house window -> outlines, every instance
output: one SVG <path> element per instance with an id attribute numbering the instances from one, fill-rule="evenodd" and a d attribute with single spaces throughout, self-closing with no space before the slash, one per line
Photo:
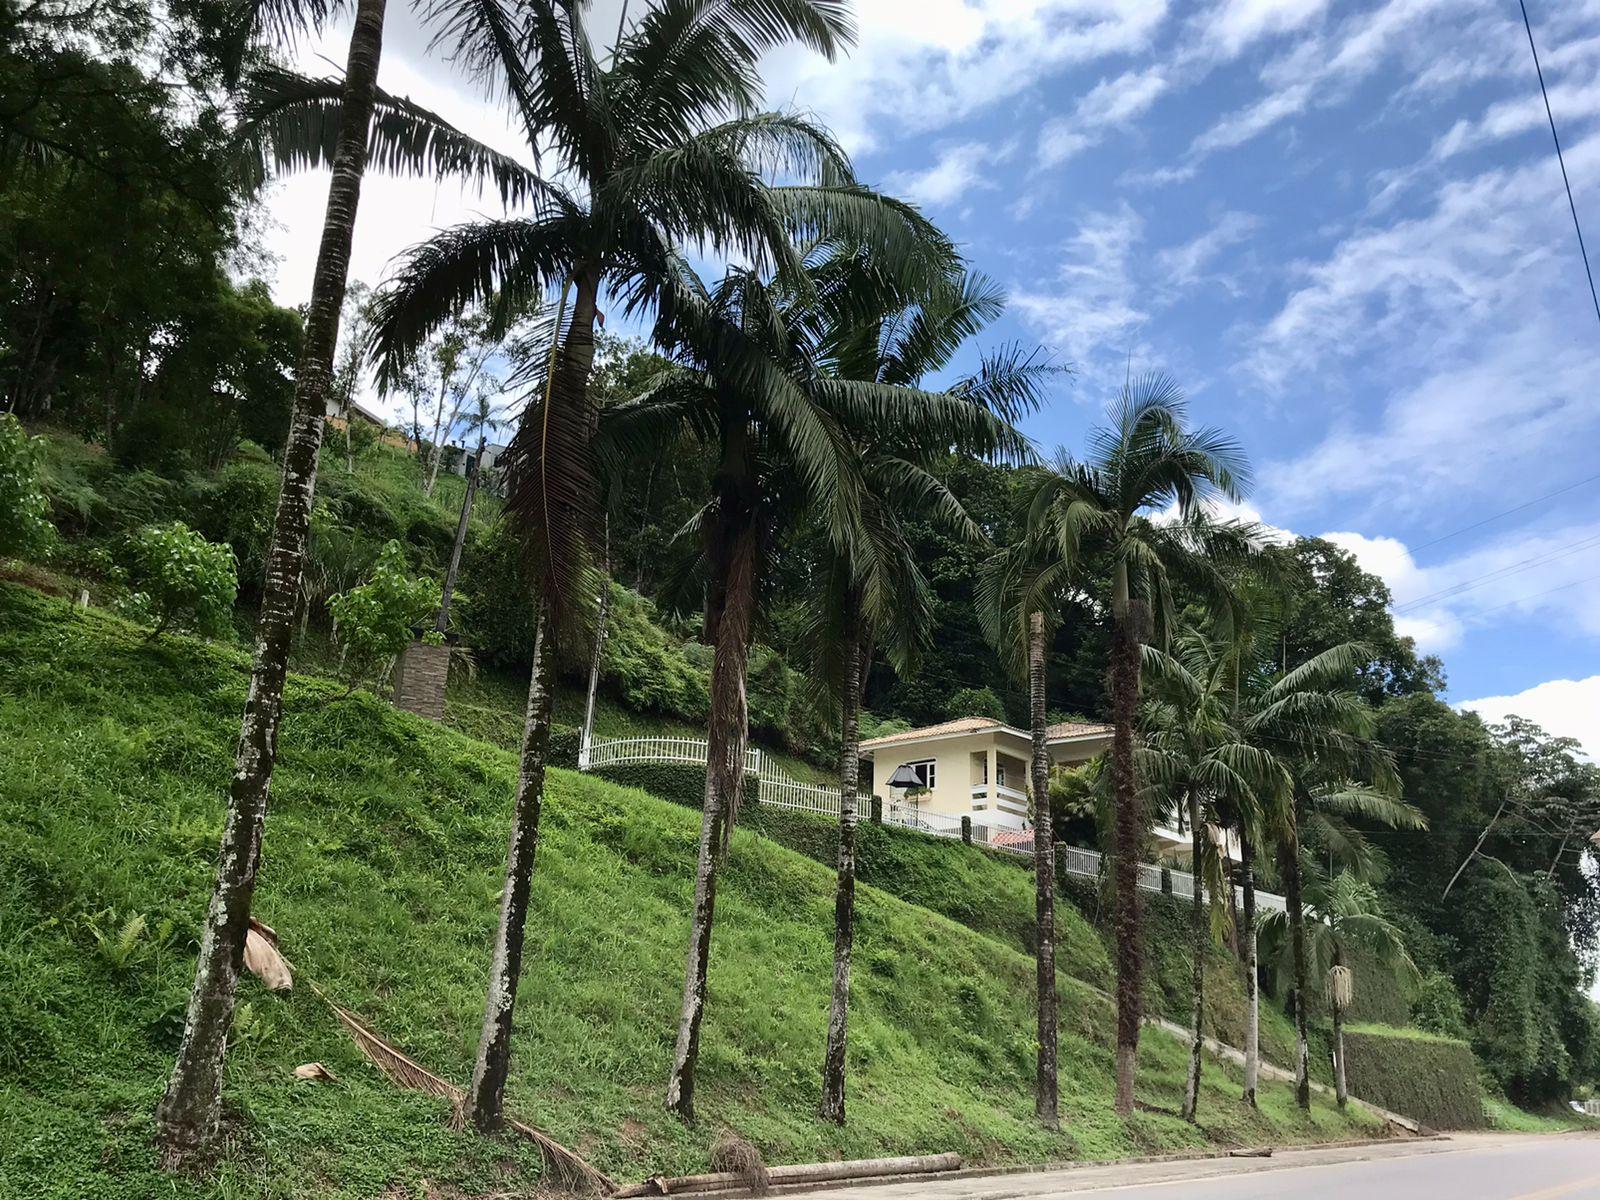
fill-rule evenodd
<path id="1" fill-rule="evenodd" d="M 999 786 L 1007 786 L 1007 782 L 1006 769 L 1004 764 L 997 761 L 996 770 L 996 781 Z"/>
<path id="2" fill-rule="evenodd" d="M 936 774 L 937 760 L 931 759 L 902 764 L 918 778 L 917 786 L 932 791 L 936 786 Z"/>

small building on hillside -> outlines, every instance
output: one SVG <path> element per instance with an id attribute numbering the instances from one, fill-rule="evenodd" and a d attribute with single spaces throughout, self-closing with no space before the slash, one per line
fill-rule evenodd
<path id="1" fill-rule="evenodd" d="M 886 805 L 895 805 L 897 820 L 943 832 L 964 817 L 996 834 L 989 841 L 1004 841 L 1006 835 L 1032 830 L 1029 788 L 1030 732 L 992 718 L 967 717 L 862 741 L 862 757 L 872 763 L 873 794 Z M 1076 766 L 1109 750 L 1112 738 L 1111 725 L 1062 721 L 1047 728 L 1047 744 L 1051 766 Z M 1152 848 L 1158 860 L 1185 864 L 1192 858 L 1192 840 L 1177 814 L 1156 814 Z M 1228 852 L 1237 857 L 1237 846 L 1230 834 Z"/>
<path id="2" fill-rule="evenodd" d="M 966 717 L 863 741 L 862 756 L 873 763 L 873 793 L 884 802 L 914 806 L 918 813 L 949 818 L 970 816 L 973 822 L 995 829 L 1023 830 L 1029 828 L 1028 763 L 1031 752 L 1031 734 L 992 718 Z M 1047 742 L 1052 765 L 1080 765 L 1109 748 L 1112 731 L 1109 725 L 1063 722 L 1048 727 Z M 905 785 L 892 783 L 898 772 Z"/>

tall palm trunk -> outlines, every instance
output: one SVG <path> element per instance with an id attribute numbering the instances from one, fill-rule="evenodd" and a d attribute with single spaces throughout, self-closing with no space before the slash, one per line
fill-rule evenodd
<path id="1" fill-rule="evenodd" d="M 1035 820 L 1034 841 L 1036 897 L 1036 984 L 1038 1045 L 1036 1079 L 1036 1115 L 1048 1129 L 1059 1129 L 1058 1034 L 1058 1005 L 1056 985 L 1054 896 L 1055 886 L 1055 864 L 1052 811 L 1049 790 L 1049 770 L 1045 700 L 1045 625 L 1043 612 L 1030 613 L 1028 650 L 1031 741 L 1030 781 L 1034 795 Z"/>
<path id="2" fill-rule="evenodd" d="M 522 961 L 530 888 L 537 850 L 556 678 L 554 637 L 543 605 L 536 626 L 518 781 L 508 846 L 506 880 L 502 893 L 499 922 L 492 957 L 478 1052 L 468 1096 L 469 1116 L 475 1128 L 486 1133 L 495 1131 L 502 1124 L 504 1089 L 509 1069 L 513 1014 Z"/>
<path id="3" fill-rule="evenodd" d="M 1134 1086 L 1142 1018 L 1142 907 L 1137 885 L 1139 843 L 1143 827 L 1133 763 L 1133 732 L 1140 685 L 1139 631 L 1135 627 L 1137 614 L 1130 600 L 1126 566 L 1118 564 L 1114 585 L 1111 685 L 1113 718 L 1112 766 L 1115 813 L 1114 825 L 1115 945 L 1117 1016 L 1116 1082 L 1115 1112 L 1124 1117 L 1133 1113 Z"/>
<path id="4" fill-rule="evenodd" d="M 605 519 L 604 552 L 602 580 L 586 695 L 583 723 L 580 733 L 580 766 L 586 769 L 591 751 L 599 679 L 603 662 L 604 648 L 608 625 L 612 582 L 609 534 L 609 514 Z"/>
<path id="5" fill-rule="evenodd" d="M 470 1119 L 479 1132 L 492 1132 L 502 1124 L 504 1089 L 509 1069 L 514 1007 L 521 969 L 531 881 L 536 856 L 557 677 L 556 664 L 560 632 L 550 614 L 549 601 L 541 600 L 535 628 L 535 647 L 504 885 L 478 1053 L 468 1097 Z M 587 404 L 587 387 L 594 356 L 594 328 L 598 291 L 598 272 L 587 272 L 578 278 L 566 337 L 552 353 L 552 366 L 545 399 L 546 405 L 561 402 Z"/>
<path id="6" fill-rule="evenodd" d="M 1335 986 L 1331 1000 L 1333 1034 L 1336 1101 L 1340 1108 L 1346 1107 L 1348 1098 L 1344 1036 L 1344 998 Z M 1332 950 L 1332 966 L 1337 970 L 1343 967 L 1343 957 L 1341 948 L 1335 939 Z"/>
<path id="7" fill-rule="evenodd" d="M 1257 1106 L 1257 1095 L 1260 1061 L 1259 1039 L 1260 1019 L 1260 1002 L 1258 972 L 1258 949 L 1256 925 L 1256 902 L 1252 847 L 1248 831 L 1241 822 L 1240 833 L 1241 865 L 1244 917 L 1244 959 L 1248 1005 L 1245 1053 L 1243 1100 L 1253 1108 Z"/>
<path id="8" fill-rule="evenodd" d="M 282 707 L 282 697 L 314 492 L 316 470 L 363 172 L 383 35 L 385 0 L 358 0 L 345 73 L 343 121 L 335 151 L 324 224 L 300 359 L 281 487 L 264 578 L 251 683 L 242 720 L 212 896 L 201 934 L 197 966 L 176 1065 L 157 1113 L 157 1138 L 164 1166 L 175 1169 L 211 1147 L 218 1131 L 223 1063 L 247 932 Z"/>
<path id="9" fill-rule="evenodd" d="M 1310 1100 L 1307 980 L 1308 975 L 1306 937 L 1297 831 L 1293 830 L 1280 842 L 1280 871 L 1284 880 L 1286 905 L 1290 930 L 1293 973 L 1293 1005 L 1296 1036 L 1296 1098 L 1300 1108 L 1310 1110 Z"/>
<path id="10" fill-rule="evenodd" d="M 1198 789 L 1191 784 L 1188 788 L 1187 805 L 1192 841 L 1192 895 L 1190 921 L 1192 960 L 1192 1004 L 1190 1057 L 1182 1115 L 1185 1120 L 1194 1122 L 1196 1118 L 1202 1070 L 1204 1034 L 1203 1030 L 1205 966 L 1207 947 L 1204 905 L 1204 889 L 1201 883 L 1204 849 L 1204 830 L 1201 816 Z"/>
<path id="11" fill-rule="evenodd" d="M 441 634 L 448 630 L 449 610 L 458 576 L 478 482 L 481 458 L 485 441 L 480 437 L 477 453 L 468 468 L 465 491 L 449 562 L 442 589 L 441 603 L 436 623 L 436 631 Z"/>
<path id="12" fill-rule="evenodd" d="M 720 491 L 711 548 L 713 576 L 710 593 L 721 598 L 708 624 L 715 630 L 708 729 L 707 771 L 690 936 L 678 1033 L 666 1097 L 667 1107 L 686 1120 L 694 1120 L 693 1102 L 700 1031 L 704 1014 L 718 872 L 726 855 L 742 792 L 748 728 L 746 681 L 758 541 L 754 503 L 742 489 L 724 487 Z"/>
<path id="13" fill-rule="evenodd" d="M 853 933 L 859 777 L 859 719 L 862 656 L 858 598 L 853 594 L 846 597 L 849 610 L 843 623 L 846 643 L 841 698 L 841 742 L 839 776 L 841 798 L 836 890 L 832 994 L 818 1115 L 842 1125 L 845 1117 L 846 1052 Z"/>

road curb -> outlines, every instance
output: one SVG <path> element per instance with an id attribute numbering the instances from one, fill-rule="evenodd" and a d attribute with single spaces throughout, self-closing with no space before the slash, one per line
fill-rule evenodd
<path id="1" fill-rule="evenodd" d="M 1230 1149 L 1185 1152 L 1109 1159 L 1062 1160 L 1053 1162 L 965 1167 L 933 1174 L 913 1174 L 830 1181 L 812 1181 L 771 1186 L 766 1194 L 800 1194 L 816 1191 L 913 1183 L 932 1183 L 952 1180 L 990 1178 L 1027 1174 L 1068 1174 L 1086 1170 L 1229 1159 L 1238 1147 Z M 1398 1145 L 1452 1140 L 1444 1133 L 1426 1133 L 1396 1137 L 1307 1143 L 1271 1147 L 1274 1156 L 1317 1151 L 1388 1147 Z M 683 1200 L 731 1200 L 752 1194 L 748 1189 L 724 1189 L 715 1191 L 672 1193 Z"/>

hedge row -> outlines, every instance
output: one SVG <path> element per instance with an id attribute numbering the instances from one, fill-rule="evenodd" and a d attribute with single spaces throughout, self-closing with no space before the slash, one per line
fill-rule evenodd
<path id="1" fill-rule="evenodd" d="M 1484 1116 L 1477 1061 L 1466 1042 L 1408 1032 L 1389 1035 L 1369 1029 L 1345 1032 L 1348 1086 L 1352 1094 L 1438 1129 L 1462 1129 L 1482 1127 Z"/>

